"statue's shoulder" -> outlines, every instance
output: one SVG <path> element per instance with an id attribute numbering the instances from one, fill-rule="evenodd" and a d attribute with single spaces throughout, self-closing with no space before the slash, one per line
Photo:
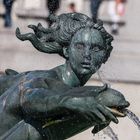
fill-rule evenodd
<path id="1" fill-rule="evenodd" d="M 24 72 L 25 76 L 29 78 L 30 76 L 31 80 L 33 78 L 44 78 L 42 79 L 50 78 L 57 78 L 58 76 L 57 77 L 57 72 L 54 70 L 36 70 L 32 71 Z"/>

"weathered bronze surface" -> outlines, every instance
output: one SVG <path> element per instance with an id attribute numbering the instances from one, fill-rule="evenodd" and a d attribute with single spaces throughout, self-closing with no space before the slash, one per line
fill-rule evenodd
<path id="1" fill-rule="evenodd" d="M 120 111 L 129 106 L 129 104 L 121 93 L 115 90 L 110 88 L 106 85 L 102 86 L 84 86 L 91 76 L 101 67 L 102 63 L 105 63 L 110 55 L 112 48 L 111 43 L 113 39 L 111 35 L 106 32 L 101 21 L 93 22 L 92 19 L 83 14 L 75 13 L 63 14 L 57 17 L 51 14 L 50 19 L 53 23 L 49 28 L 45 28 L 40 24 L 36 25 L 29 25 L 29 28 L 33 29 L 34 33 L 21 34 L 18 27 L 16 31 L 16 35 L 21 41 L 29 40 L 37 50 L 47 53 L 57 53 L 66 59 L 65 64 L 56 67 L 50 70 L 39 70 L 20 73 L 10 69 L 7 69 L 4 74 L 0 76 L 0 130 L 0 140 L 64 140 L 85 130 L 93 126 L 95 126 L 92 133 L 96 133 L 109 125 L 111 121 L 118 123 L 117 117 L 124 117 L 124 114 Z"/>

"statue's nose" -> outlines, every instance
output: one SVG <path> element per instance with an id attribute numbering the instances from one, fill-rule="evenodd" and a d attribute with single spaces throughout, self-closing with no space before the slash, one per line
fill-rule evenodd
<path id="1" fill-rule="evenodd" d="M 91 60 L 91 53 L 89 47 L 87 47 L 85 51 L 85 58 L 89 60 Z"/>
<path id="2" fill-rule="evenodd" d="M 85 55 L 85 57 L 87 60 L 91 60 L 91 56 L 89 55 Z"/>

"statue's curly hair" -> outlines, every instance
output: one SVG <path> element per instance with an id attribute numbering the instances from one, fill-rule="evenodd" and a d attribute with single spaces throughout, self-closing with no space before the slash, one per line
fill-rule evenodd
<path id="1" fill-rule="evenodd" d="M 89 28 L 96 29 L 100 32 L 103 39 L 104 39 L 105 45 L 106 54 L 106 58 L 105 62 L 107 60 L 113 47 L 111 45 L 112 40 L 113 42 L 113 37 L 105 30 L 103 26 L 103 22 L 101 20 L 97 20 L 96 24 L 90 17 L 80 13 L 65 13 L 67 14 L 62 14 L 59 16 L 50 15 L 49 18 L 49 19 L 52 23 L 52 24 L 49 28 L 45 28 L 40 24 L 38 24 L 37 28 L 37 32 L 33 27 L 31 28 L 35 31 L 35 35 L 40 43 L 40 45 L 37 45 L 30 40 L 34 46 L 34 47 L 40 51 L 47 53 L 57 53 L 64 57 L 65 57 L 63 53 L 63 47 L 69 47 L 73 37 L 75 33 L 81 29 L 86 28 L 84 29 Z M 21 37 L 17 32 L 16 34 L 19 39 L 21 39 Z"/>

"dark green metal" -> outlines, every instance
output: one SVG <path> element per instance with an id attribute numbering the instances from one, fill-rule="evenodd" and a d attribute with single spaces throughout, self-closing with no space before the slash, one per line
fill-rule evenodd
<path id="1" fill-rule="evenodd" d="M 57 53 L 64 57 L 66 60 L 65 64 L 49 70 L 27 71 L 29 72 L 19 73 L 8 68 L 0 78 L 0 132 L 0 140 L 63 140 L 75 135 L 93 126 L 95 126 L 92 133 L 96 133 L 109 125 L 111 121 L 118 123 L 117 117 L 123 117 L 123 113 L 120 112 L 125 108 L 129 106 L 129 104 L 121 93 L 115 90 L 110 88 L 106 85 L 102 86 L 84 86 L 91 76 L 101 67 L 102 63 L 105 63 L 110 55 L 112 48 L 111 43 L 113 39 L 111 35 L 106 32 L 101 21 L 93 22 L 88 16 L 78 13 L 73 13 L 69 14 L 63 14 L 57 17 L 53 15 L 49 16 L 53 23 L 52 26 L 46 29 L 40 24 L 37 26 L 33 25 L 29 25 L 30 28 L 34 30 L 34 33 L 21 34 L 18 27 L 16 31 L 16 35 L 21 41 L 29 40 L 37 50 L 47 53 Z M 113 111 L 115 107 L 117 112 Z"/>

